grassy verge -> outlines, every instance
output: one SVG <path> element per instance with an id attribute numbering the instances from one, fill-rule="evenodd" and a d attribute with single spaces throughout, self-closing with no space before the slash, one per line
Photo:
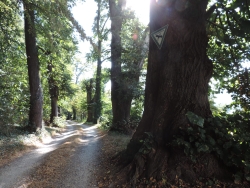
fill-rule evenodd
<path id="1" fill-rule="evenodd" d="M 21 156 L 25 153 L 35 148 L 38 144 L 42 143 L 45 139 L 53 137 L 55 134 L 60 132 L 64 129 L 62 128 L 45 127 L 40 131 L 38 132 L 33 134 L 29 134 L 28 132 L 20 130 L 18 127 L 13 126 L 10 131 L 8 135 L 8 136 L 1 134 L 0 135 L 0 167 L 7 164 L 16 158 Z"/>

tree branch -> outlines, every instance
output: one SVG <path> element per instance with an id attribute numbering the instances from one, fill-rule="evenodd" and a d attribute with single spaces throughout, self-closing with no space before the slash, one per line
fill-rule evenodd
<path id="1" fill-rule="evenodd" d="M 220 26 L 219 25 L 208 20 L 206 21 L 213 25 L 225 31 L 226 31 L 226 29 Z"/>
<path id="2" fill-rule="evenodd" d="M 104 29 L 106 24 L 110 17 L 108 16 L 104 23 L 102 27 L 101 32 L 102 33 Z"/>
<path id="3" fill-rule="evenodd" d="M 45 55 L 50 55 L 52 52 L 48 50 L 46 50 L 39 46 L 36 47 L 41 50 Z"/>
<path id="4" fill-rule="evenodd" d="M 112 56 L 108 57 L 102 60 L 101 63 L 102 63 L 107 60 L 111 58 L 111 57 Z"/>
<path id="5" fill-rule="evenodd" d="M 206 10 L 205 19 L 208 19 L 214 11 L 216 8 L 216 4 L 215 4 L 211 6 L 207 12 Z"/>

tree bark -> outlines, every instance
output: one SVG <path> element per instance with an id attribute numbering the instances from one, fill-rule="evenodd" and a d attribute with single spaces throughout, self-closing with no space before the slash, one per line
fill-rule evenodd
<path id="1" fill-rule="evenodd" d="M 30 99 L 29 120 L 29 128 L 31 132 L 34 132 L 41 128 L 42 128 L 42 119 L 43 111 L 42 107 L 43 103 L 42 90 L 40 78 L 39 73 L 39 67 L 38 52 L 36 44 L 36 42 L 35 21 L 34 23 L 35 17 L 34 10 L 31 5 L 28 1 L 24 0 L 23 3 L 24 8 L 25 12 L 24 21 L 25 36 L 26 52 L 27 56 L 28 72 L 29 77 L 30 95 Z"/>
<path id="2" fill-rule="evenodd" d="M 92 96 L 93 84 L 93 80 L 91 79 L 86 83 L 85 84 L 85 85 L 87 93 L 87 122 L 93 122 L 93 103 Z"/>
<path id="3" fill-rule="evenodd" d="M 150 17 L 150 32 L 153 33 L 164 26 L 168 25 L 168 29 L 160 50 L 151 36 L 150 40 L 148 66 L 146 81 L 145 98 L 144 113 L 141 121 L 127 148 L 127 152 L 128 156 L 132 161 L 129 166 L 129 173 L 131 180 L 135 183 L 136 179 L 142 177 L 154 177 L 158 179 L 162 178 L 164 173 L 171 181 L 178 177 L 187 181 L 195 182 L 198 177 L 222 177 L 227 174 L 222 172 L 218 159 L 211 154 L 205 155 L 202 159 L 198 159 L 199 163 L 207 162 L 207 166 L 202 169 L 194 169 L 192 161 L 184 154 L 183 149 L 171 145 L 175 135 L 178 135 L 180 128 L 185 129 L 189 126 L 196 126 L 190 124 L 185 114 L 190 111 L 204 118 L 208 118 L 212 116 L 209 105 L 208 96 L 208 84 L 212 74 L 212 63 L 206 54 L 208 39 L 206 32 L 205 18 L 206 8 L 208 1 L 176 1 L 161 1 L 151 0 Z M 144 132 L 149 132 L 152 136 L 153 143 L 150 152 L 146 154 L 142 154 L 139 150 L 143 146 L 140 140 L 144 140 L 148 136 Z"/>
<path id="4" fill-rule="evenodd" d="M 97 67 L 96 82 L 95 99 L 95 103 L 94 118 L 93 123 L 95 124 L 99 123 L 99 121 L 101 114 L 102 107 L 101 96 L 101 69 L 102 69 L 101 65 L 102 63 L 100 58 L 98 56 Z M 98 47 L 99 49 L 99 46 Z"/>
<path id="5" fill-rule="evenodd" d="M 112 129 L 110 130 L 116 130 L 121 131 L 126 133 L 128 131 L 127 130 L 124 123 L 122 122 L 126 122 L 126 115 L 124 107 L 124 101 L 122 101 L 120 95 L 121 97 L 120 91 L 121 93 L 121 78 L 120 80 L 121 72 L 121 48 L 122 50 L 121 41 L 121 36 L 120 36 L 122 25 L 122 9 L 126 0 L 119 0 L 116 4 L 116 0 L 109 0 L 109 5 L 111 21 L 111 31 L 112 35 L 111 44 L 111 90 L 112 112 L 113 112 Z"/>
<path id="6" fill-rule="evenodd" d="M 142 37 L 144 41 L 137 44 L 138 49 L 135 50 L 139 52 L 132 61 L 133 62 L 128 71 L 122 71 L 121 63 L 122 49 L 121 32 L 123 19 L 123 15 L 122 10 L 126 3 L 126 0 L 120 0 L 116 3 L 114 0 L 110 0 L 109 4 L 111 19 L 111 30 L 112 34 L 111 47 L 111 93 L 112 107 L 113 117 L 111 130 L 122 132 L 129 135 L 132 131 L 130 124 L 130 118 L 131 104 L 134 97 L 134 90 L 137 86 L 139 82 L 140 72 L 142 68 L 144 61 L 145 56 L 145 52 L 148 48 L 148 39 L 147 35 L 148 33 L 148 29 L 145 30 Z M 135 38 L 135 44 L 137 42 Z"/>
<path id="7" fill-rule="evenodd" d="M 93 123 L 95 124 L 99 123 L 99 118 L 100 120 L 102 106 L 101 97 L 101 84 L 102 78 L 101 74 L 102 64 L 101 57 L 102 43 L 101 34 L 102 34 L 100 29 L 101 15 L 101 3 L 99 0 L 98 4 L 97 17 L 97 29 L 98 39 L 97 52 L 98 56 L 97 63 L 96 83 L 95 98 L 95 105 L 94 116 Z"/>
<path id="8" fill-rule="evenodd" d="M 74 107 L 72 108 L 73 114 L 73 118 L 71 119 L 76 120 L 76 108 Z"/>
<path id="9" fill-rule="evenodd" d="M 54 117 L 58 117 L 58 106 L 57 101 L 58 103 L 59 90 L 58 86 L 57 86 L 53 77 L 53 73 L 52 71 L 53 67 L 52 62 L 49 62 L 47 66 L 48 78 L 49 91 L 51 102 L 51 110 L 50 119 L 50 123 L 53 123 Z"/>

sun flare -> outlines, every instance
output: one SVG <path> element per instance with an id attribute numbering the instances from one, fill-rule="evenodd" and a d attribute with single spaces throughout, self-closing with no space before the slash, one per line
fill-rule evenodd
<path id="1" fill-rule="evenodd" d="M 127 0 L 127 2 L 126 6 L 129 8 L 130 8 L 135 11 L 136 15 L 139 17 L 140 21 L 144 23 L 145 25 L 149 23 L 149 0 Z"/>

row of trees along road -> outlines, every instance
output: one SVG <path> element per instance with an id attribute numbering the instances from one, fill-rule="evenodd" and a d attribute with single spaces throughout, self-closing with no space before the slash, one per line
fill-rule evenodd
<path id="1" fill-rule="evenodd" d="M 249 59 L 250 21 L 249 0 L 228 1 L 224 0 L 211 1 L 205 0 L 191 0 L 187 1 L 179 0 L 150 0 L 150 19 L 149 28 L 143 26 L 136 20 L 131 12 L 125 9 L 126 0 L 96 0 L 97 6 L 97 15 L 95 19 L 93 30 L 96 35 L 92 38 L 87 36 L 70 11 L 74 1 L 46 1 L 42 2 L 23 0 L 24 10 L 26 54 L 28 66 L 29 83 L 22 82 L 18 87 L 15 80 L 11 83 L 22 92 L 15 92 L 17 98 L 12 98 L 7 95 L 13 91 L 13 86 L 7 82 L 6 72 L 11 70 L 11 63 L 20 63 L 26 57 L 22 54 L 22 36 L 19 12 L 23 10 L 16 4 L 8 1 L 1 2 L 1 31 L 1 63 L 6 62 L 0 69 L 1 82 L 0 86 L 7 92 L 1 92 L 1 113 L 6 101 L 10 104 L 17 104 L 15 100 L 21 101 L 21 96 L 26 96 L 26 101 L 29 101 L 29 124 L 30 130 L 35 131 L 41 127 L 43 103 L 41 85 L 46 86 L 49 97 L 43 101 L 50 101 L 51 105 L 50 122 L 57 113 L 57 101 L 60 95 L 68 95 L 73 89 L 69 85 L 70 75 L 66 70 L 66 62 L 70 63 L 76 50 L 76 42 L 72 36 L 72 25 L 80 33 L 82 40 L 88 40 L 92 46 L 92 52 L 89 58 L 97 62 L 96 78 L 84 82 L 88 97 L 88 103 L 95 103 L 95 108 L 88 107 L 88 113 L 89 117 L 93 116 L 93 122 L 98 122 L 103 108 L 102 95 L 102 62 L 109 58 L 110 51 L 111 68 L 110 72 L 112 112 L 113 117 L 111 130 L 129 133 L 129 120 L 132 100 L 138 95 L 139 79 L 149 46 L 145 92 L 144 111 L 140 122 L 126 150 L 121 156 L 127 166 L 124 171 L 135 185 L 137 179 L 142 177 L 161 179 L 166 178 L 170 181 L 174 181 L 177 176 L 186 181 L 195 182 L 199 177 L 208 178 L 231 178 L 233 174 L 236 180 L 250 180 L 249 119 L 249 68 L 243 68 L 243 63 Z M 214 92 L 208 85 L 212 76 L 217 82 L 217 89 L 225 88 L 234 96 L 234 103 L 230 106 L 236 112 L 230 115 L 223 112 L 213 118 L 208 99 L 208 95 Z M 110 50 L 104 49 L 104 41 L 108 41 L 108 34 L 111 30 Z M 27 102 L 19 104 L 16 109 L 22 111 L 27 109 Z M 165 26 L 166 35 L 153 34 Z M 78 102 L 75 97 L 72 103 L 74 113 Z M 25 72 L 25 68 L 16 66 L 16 71 Z M 111 29 L 106 24 L 109 17 L 111 21 Z M 161 42 L 157 45 L 155 37 L 159 37 Z M 11 79 L 27 79 L 20 76 Z M 95 85 L 95 93 L 92 97 L 93 85 Z M 8 50 L 14 50 L 13 54 L 9 54 Z M 39 78 L 40 73 L 47 76 Z M 6 10 L 12 13 L 5 15 Z M 151 37 L 147 34 L 150 29 Z M 26 91 L 29 85 L 30 91 Z"/>
<path id="2" fill-rule="evenodd" d="M 45 1 L 41 2 L 25 0 L 20 2 L 6 1 L 2 1 L 0 5 L 1 25 L 1 85 L 2 91 L 0 92 L 1 100 L 1 126 L 16 123 L 21 124 L 25 124 L 27 111 L 29 115 L 27 123 L 29 131 L 34 132 L 42 127 L 42 120 L 44 116 L 50 115 L 50 123 L 53 123 L 54 119 L 58 114 L 58 97 L 63 97 L 72 93 L 71 78 L 70 73 L 66 66 L 72 62 L 72 58 L 76 52 L 76 40 L 72 37 L 73 29 L 68 19 L 65 15 L 65 11 L 72 2 L 53 2 Z M 26 58 L 27 62 L 27 67 L 23 64 Z M 45 114 L 42 112 L 45 108 Z M 47 106 L 50 112 L 47 111 Z M 24 47 L 26 48 L 26 54 Z"/>

